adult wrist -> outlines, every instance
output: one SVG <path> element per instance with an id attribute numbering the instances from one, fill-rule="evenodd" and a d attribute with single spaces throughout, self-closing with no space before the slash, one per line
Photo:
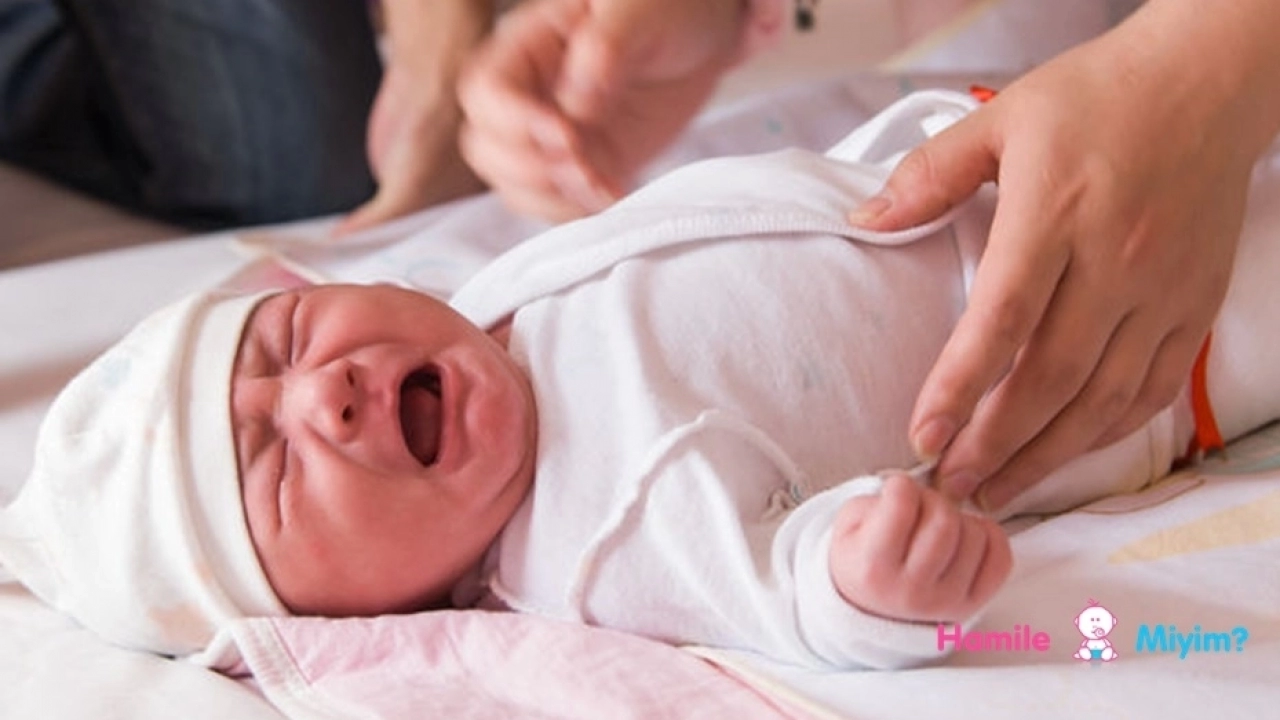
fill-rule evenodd
<path id="1" fill-rule="evenodd" d="M 1157 75 L 1143 81 L 1160 83 L 1154 86 L 1179 95 L 1176 100 L 1190 112 L 1215 113 L 1228 120 L 1213 129 L 1232 133 L 1239 148 L 1252 162 L 1272 143 L 1280 129 L 1280 4 L 1274 0 L 1234 0 L 1229 3 L 1215 3 L 1211 9 L 1198 0 L 1150 0 L 1118 29 L 1124 34 L 1121 43 L 1135 63 L 1150 63 Z M 1133 65 L 1129 67 L 1136 75 L 1144 72 Z"/>

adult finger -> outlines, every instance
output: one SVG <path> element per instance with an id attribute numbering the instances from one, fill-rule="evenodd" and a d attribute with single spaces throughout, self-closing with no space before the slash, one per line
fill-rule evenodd
<path id="1" fill-rule="evenodd" d="M 555 222 L 576 218 L 606 207 L 613 198 L 592 181 L 589 169 L 571 159 L 554 160 L 545 156 L 540 149 L 524 146 L 504 147 L 494 139 L 480 140 L 472 128 L 464 128 L 460 138 L 460 146 L 467 161 L 512 210 Z"/>
<path id="2" fill-rule="evenodd" d="M 1070 249 L 1053 237 L 1044 237 L 1046 231 L 1038 222 L 1034 188 L 1020 193 L 1006 192 L 995 212 L 989 242 L 976 270 L 969 302 L 920 391 L 908 431 L 916 454 L 923 459 L 937 458 L 974 413 L 979 401 L 1012 365 L 1015 358 L 1039 324 L 1068 265 Z"/>
<path id="3" fill-rule="evenodd" d="M 1097 280 L 1098 273 L 1070 264 L 1037 321 L 1035 329 L 1017 351 L 1017 358 L 977 407 L 967 425 L 956 434 L 937 468 L 944 494 L 954 498 L 965 498 L 982 482 L 1001 468 L 1032 439 L 1040 437 L 1055 418 L 1081 394 L 1106 354 L 1122 322 L 1123 294 L 1119 289 L 1109 294 Z M 1159 337 L 1138 336 L 1137 342 L 1120 342 L 1118 354 L 1128 360 L 1132 354 L 1142 364 L 1132 376 L 1118 378 L 1108 374 L 1102 379 L 1113 384 L 1096 386 L 1098 393 L 1121 386 L 1135 393 Z M 1099 397 L 1093 401 L 1120 400 L 1117 407 L 1108 407 L 1111 417 L 1076 419 L 1077 431 L 1096 427 L 1089 443 L 1126 409 L 1133 396 L 1119 398 Z M 1076 452 L 1084 450 L 1077 437 Z M 1100 418 L 1107 424 L 1093 425 Z"/>
<path id="4" fill-rule="evenodd" d="M 499 194 L 503 203 L 514 212 L 553 224 L 563 223 L 590 215 L 593 212 L 561 194 L 537 192 L 526 188 L 511 188 Z"/>
<path id="5" fill-rule="evenodd" d="M 513 11 L 503 21 L 461 74 L 458 90 L 459 100 L 469 124 L 481 129 L 487 135 L 503 138 L 510 144 L 517 138 L 531 138 L 549 150 L 558 147 L 570 150 L 574 139 L 573 129 L 554 107 L 552 91 L 563 64 L 565 40 L 584 11 L 574 3 L 534 2 Z"/>
<path id="6" fill-rule="evenodd" d="M 333 234 L 340 237 L 372 227 L 399 215 L 395 210 L 396 204 L 385 200 L 386 196 L 379 191 L 369 200 L 344 217 L 334 229 Z"/>
<path id="7" fill-rule="evenodd" d="M 1127 413 L 1097 438 L 1090 449 L 1095 449 L 1107 446 L 1124 438 L 1149 421 L 1155 414 L 1168 407 L 1175 401 L 1188 379 L 1190 368 L 1204 340 L 1204 332 L 1184 326 L 1169 333 L 1160 344 L 1142 386 Z"/>
<path id="8" fill-rule="evenodd" d="M 577 121 L 593 123 L 606 116 L 612 99 L 611 91 L 624 87 L 630 34 L 625 29 L 631 22 L 633 3 L 614 3 L 623 7 L 621 11 L 596 15 L 581 24 L 569 39 L 565 53 L 562 71 L 554 90 L 557 103 L 565 114 Z"/>
<path id="9" fill-rule="evenodd" d="M 575 27 L 568 39 L 563 73 L 557 88 L 557 101 L 567 115 L 577 121 L 591 125 L 608 120 L 621 102 L 639 86 L 686 82 L 715 68 L 714 75 L 718 76 L 738 54 L 744 12 L 740 2 L 655 2 L 651 0 L 609 0 L 590 3 L 587 17 Z"/>
<path id="10" fill-rule="evenodd" d="M 1099 436 L 1128 413 L 1142 386 L 1162 337 L 1163 329 L 1146 322 L 1140 316 L 1130 315 L 1123 320 L 1112 336 L 1087 381 L 1052 420 L 1022 447 L 996 472 L 991 472 L 977 493 L 978 504 L 988 511 L 1001 509 L 1015 497 L 1094 444 Z"/>
<path id="11" fill-rule="evenodd" d="M 535 121 L 526 126 L 501 128 L 468 121 L 461 130 L 460 146 L 467 163 L 495 189 L 504 189 L 511 185 L 538 186 L 556 175 L 561 181 L 574 180 L 583 198 L 604 196 L 614 199 L 609 185 L 586 159 L 574 130 L 565 121 L 551 117 L 547 122 Z"/>
<path id="12" fill-rule="evenodd" d="M 538 148 L 545 154 L 552 157 L 572 156 L 578 153 L 578 139 L 575 129 L 550 106 L 516 87 L 499 82 L 482 74 L 469 74 L 459 84 L 459 99 L 468 125 L 477 136 L 507 147 L 529 146 Z"/>
<path id="13" fill-rule="evenodd" d="M 983 106 L 907 154 L 894 169 L 882 190 L 849 214 L 850 223 L 870 230 L 883 231 L 899 230 L 933 220 L 969 197 L 984 183 L 995 179 L 1000 165 L 989 107 Z"/>
<path id="14" fill-rule="evenodd" d="M 554 187 L 550 179 L 549 168 L 562 160 L 552 158 L 539 146 L 531 142 L 524 142 L 520 139 L 510 142 L 503 138 L 486 135 L 472 125 L 465 125 L 459 133 L 459 149 L 467 164 L 488 180 L 495 190 L 501 192 L 512 186 L 549 190 Z"/>
<path id="15" fill-rule="evenodd" d="M 373 197 L 345 218 L 336 230 L 337 236 L 370 227 L 417 211 L 429 206 L 484 191 L 484 183 L 461 159 L 458 144 L 461 136 L 457 130 L 442 137 L 427 137 L 411 130 L 402 133 L 385 147 L 378 169 L 378 189 Z"/>
<path id="16" fill-rule="evenodd" d="M 425 206 L 429 200 L 424 198 L 420 189 L 402 176 L 402 168 L 392 167 L 380 183 L 373 197 L 346 216 L 335 229 L 334 234 L 340 236 L 363 230 L 416 211 Z M 441 197 L 432 199 L 444 200 L 449 198 Z M 393 164 L 404 160 L 393 160 Z"/>
<path id="17" fill-rule="evenodd" d="M 550 178 L 541 178 L 534 184 L 521 184 L 503 180 L 492 189 L 509 209 L 519 214 L 540 219 L 553 224 L 575 219 L 591 214 L 592 210 L 584 206 L 566 193 Z"/>

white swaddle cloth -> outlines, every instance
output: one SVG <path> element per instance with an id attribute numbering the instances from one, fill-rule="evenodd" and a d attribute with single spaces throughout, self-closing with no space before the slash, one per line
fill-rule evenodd
<path id="1" fill-rule="evenodd" d="M 32 473 L 16 500 L 0 513 L 0 563 L 32 592 L 106 640 L 121 646 L 195 659 L 225 622 L 238 617 L 288 614 L 271 589 L 253 549 L 243 512 L 230 421 L 230 380 L 239 338 L 248 316 L 262 296 L 236 296 L 205 293 L 186 298 L 153 314 L 77 376 L 55 401 L 41 426 Z"/>

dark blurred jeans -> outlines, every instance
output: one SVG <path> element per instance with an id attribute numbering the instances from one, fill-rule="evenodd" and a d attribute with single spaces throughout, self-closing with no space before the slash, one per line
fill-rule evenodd
<path id="1" fill-rule="evenodd" d="M 372 194 L 373 184 L 364 153 L 365 122 L 382 73 L 364 0 L 0 0 L 0 158 L 101 198 L 160 219 L 202 228 L 278 221 L 351 209 Z"/>

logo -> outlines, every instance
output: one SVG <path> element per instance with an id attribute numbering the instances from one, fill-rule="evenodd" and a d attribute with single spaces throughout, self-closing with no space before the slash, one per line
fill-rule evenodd
<path id="1" fill-rule="evenodd" d="M 1137 627 L 1133 651 L 1138 654 L 1175 654 L 1183 661 L 1191 654 L 1242 653 L 1250 636 L 1247 627 L 1237 625 L 1228 631 L 1216 631 L 1195 623 L 1190 632 L 1180 632 L 1177 625 L 1140 623 Z M 1044 653 L 1051 651 L 1050 632 L 1036 629 L 1029 623 L 1018 623 L 1009 630 L 985 629 L 965 630 L 961 625 L 938 624 L 936 630 L 936 647 L 938 651 L 975 652 L 1021 652 Z M 1097 600 L 1091 599 L 1075 617 L 1073 623 L 1080 640 L 1071 653 L 1071 659 L 1092 663 L 1108 663 L 1121 657 L 1113 641 L 1125 643 L 1129 641 L 1112 635 L 1119 622 L 1117 616 Z"/>
<path id="2" fill-rule="evenodd" d="M 1083 661 L 1094 661 L 1111 662 L 1119 657 L 1108 637 L 1117 623 L 1117 618 L 1097 601 L 1091 598 L 1083 611 L 1075 619 L 1075 624 L 1080 634 L 1084 637 L 1073 657 Z"/>

